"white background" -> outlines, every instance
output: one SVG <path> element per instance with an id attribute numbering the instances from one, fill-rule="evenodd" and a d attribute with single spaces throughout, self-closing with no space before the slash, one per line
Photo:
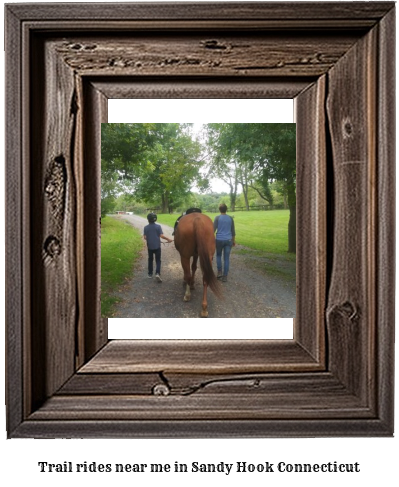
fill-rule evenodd
<path id="1" fill-rule="evenodd" d="M 52 486 L 86 485 L 90 482 L 109 487 L 109 483 L 117 481 L 119 486 L 170 484 L 177 486 L 218 485 L 241 486 L 246 483 L 252 486 L 317 486 L 321 484 L 325 487 L 364 485 L 398 485 L 399 479 L 397 465 L 399 455 L 398 438 L 373 438 L 265 439 L 150 440 L 6 440 L 5 425 L 5 409 L 4 414 L 0 415 L 2 438 L 0 443 L 1 453 L 1 476 L 7 483 Z M 246 461 L 257 464 L 267 461 L 274 463 L 329 462 L 360 463 L 361 474 L 243 474 L 173 474 L 98 474 L 90 473 L 46 474 L 40 473 L 37 464 L 40 460 L 58 464 L 68 460 L 77 463 L 89 462 L 106 463 L 169 463 L 173 465 L 175 461 L 190 464 L 194 461 L 209 463 Z M 1 74 L 1 84 L 4 91 L 4 54 L 2 51 Z M 3 359 L 0 389 L 3 397 L 0 403 L 4 404 Z M 2 277 L 1 309 L 4 309 L 4 270 Z M 2 226 L 4 227 L 4 210 L 2 206 L 0 213 Z M 4 351 L 4 332 L 1 336 L 1 351 Z M 1 190 L 4 191 L 4 179 L 1 175 Z M 4 256 L 4 237 L 1 244 Z"/>
<path id="2" fill-rule="evenodd" d="M 294 123 L 294 112 L 293 100 L 265 100 L 251 99 L 247 100 L 205 99 L 173 100 L 168 99 L 154 100 L 122 100 L 109 100 L 108 107 L 108 122 L 116 123 L 194 123 L 196 127 L 206 123 Z M 214 319 L 210 318 L 206 320 L 190 319 L 165 319 L 159 320 L 143 319 L 109 319 L 108 324 L 109 328 L 108 335 L 110 339 L 132 338 L 143 339 L 293 339 L 293 319 L 261 319 L 255 318 L 245 319 L 245 327 L 241 319 Z"/>

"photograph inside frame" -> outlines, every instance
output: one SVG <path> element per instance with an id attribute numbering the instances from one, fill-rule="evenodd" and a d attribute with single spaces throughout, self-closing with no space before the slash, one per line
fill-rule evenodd
<path id="1" fill-rule="evenodd" d="M 236 337 L 224 325 L 232 319 L 247 319 L 248 326 L 265 327 L 265 320 L 275 324 L 277 320 L 289 324 L 290 330 L 296 311 L 296 127 L 293 121 L 292 100 L 268 100 L 280 103 L 280 109 L 288 112 L 283 123 L 141 123 L 128 122 L 117 123 L 110 109 L 109 123 L 103 123 L 101 131 L 101 312 L 110 322 L 110 339 L 114 327 L 133 319 L 158 318 L 189 320 L 202 317 L 218 320 L 224 338 Z"/>

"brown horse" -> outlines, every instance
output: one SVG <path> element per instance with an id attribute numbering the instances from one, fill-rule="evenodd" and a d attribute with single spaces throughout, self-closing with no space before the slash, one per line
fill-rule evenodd
<path id="1" fill-rule="evenodd" d="M 182 267 L 184 272 L 184 281 L 186 285 L 186 289 L 184 297 L 184 301 L 189 301 L 191 297 L 191 290 L 194 289 L 194 278 L 197 267 L 198 257 L 199 259 L 203 277 L 203 293 L 201 317 L 208 317 L 207 300 L 207 288 L 209 286 L 216 296 L 221 297 L 221 288 L 212 268 L 212 261 L 216 246 L 212 219 L 201 213 L 191 213 L 184 216 L 180 219 L 175 231 L 174 240 L 176 248 L 180 254 Z M 193 257 L 190 272 L 190 260 Z"/>

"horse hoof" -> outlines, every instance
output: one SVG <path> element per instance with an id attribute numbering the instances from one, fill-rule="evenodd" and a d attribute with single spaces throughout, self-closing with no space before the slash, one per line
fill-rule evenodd
<path id="1" fill-rule="evenodd" d="M 200 316 L 203 318 L 207 318 L 208 316 L 208 311 L 201 311 Z"/>
<path id="2" fill-rule="evenodd" d="M 184 296 L 183 301 L 187 302 L 190 301 L 190 296 Z"/>

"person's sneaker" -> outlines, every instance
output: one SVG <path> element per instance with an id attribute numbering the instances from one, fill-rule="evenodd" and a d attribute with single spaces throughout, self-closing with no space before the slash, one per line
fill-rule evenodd
<path id="1" fill-rule="evenodd" d="M 148 278 L 152 278 L 154 276 L 152 274 L 148 274 Z"/>
<path id="2" fill-rule="evenodd" d="M 222 279 L 223 276 L 221 271 L 218 271 L 217 275 L 217 279 Z"/>
<path id="3" fill-rule="evenodd" d="M 222 282 L 227 282 L 227 276 L 223 276 L 222 278 Z"/>
<path id="4" fill-rule="evenodd" d="M 155 277 L 158 282 L 162 282 L 162 280 L 159 274 L 155 274 L 157 275 Z"/>

